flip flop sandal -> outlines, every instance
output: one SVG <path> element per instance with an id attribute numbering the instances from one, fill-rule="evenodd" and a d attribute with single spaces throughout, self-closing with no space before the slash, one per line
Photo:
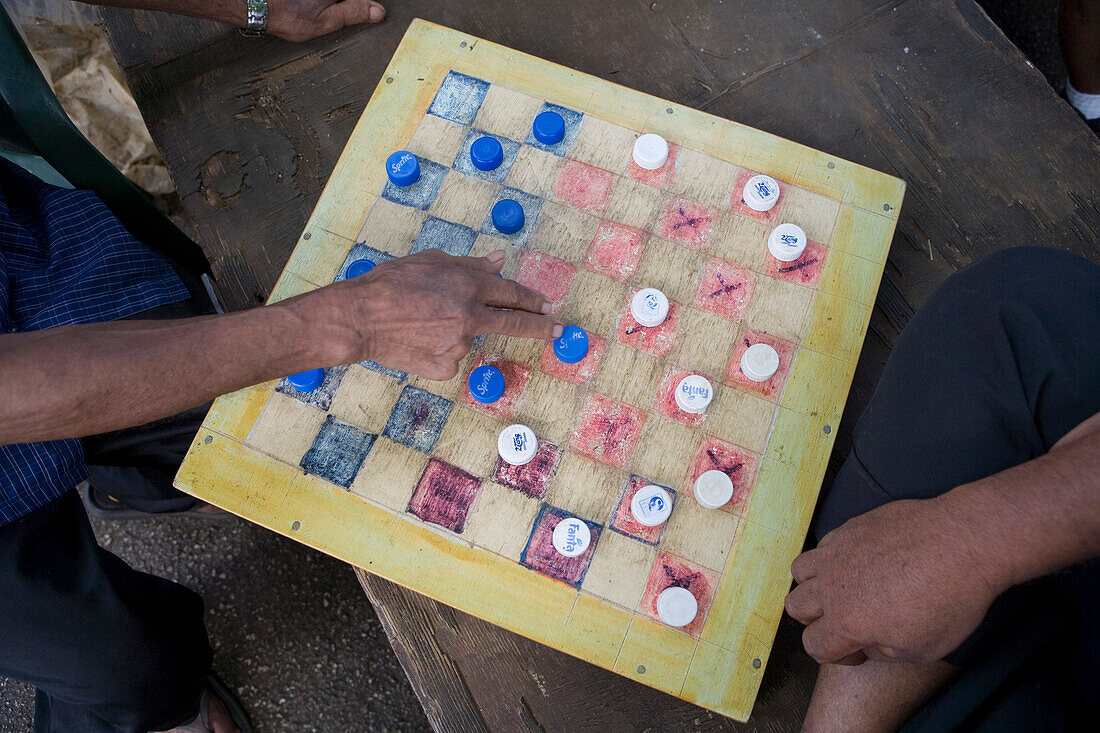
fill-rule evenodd
<path id="1" fill-rule="evenodd" d="M 99 519 L 120 520 L 124 519 L 147 518 L 154 516 L 183 516 L 211 520 L 222 520 L 234 517 L 231 513 L 221 510 L 215 512 L 199 511 L 210 505 L 197 500 L 188 508 L 164 512 L 148 512 L 134 509 L 102 490 L 85 483 L 80 491 L 89 514 Z"/>
<path id="2" fill-rule="evenodd" d="M 175 730 L 181 733 L 213 733 L 210 718 L 210 704 L 211 696 L 215 697 L 221 701 L 233 722 L 241 733 L 253 733 L 253 729 L 248 716 L 239 700 L 227 686 L 215 674 L 211 673 L 207 676 L 206 685 L 201 695 L 199 716 L 192 723 L 182 726 L 177 726 Z"/>

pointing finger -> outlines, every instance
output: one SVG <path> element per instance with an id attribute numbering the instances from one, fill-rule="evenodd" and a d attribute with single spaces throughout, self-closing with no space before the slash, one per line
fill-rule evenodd
<path id="1" fill-rule="evenodd" d="M 550 316 L 536 314 L 521 310 L 495 310 L 487 309 L 478 331 L 528 338 L 538 338 L 546 340 L 560 336 L 562 331 L 562 325 Z"/>
<path id="2" fill-rule="evenodd" d="M 551 303 L 540 293 L 513 281 L 500 278 L 495 278 L 485 285 L 483 290 L 486 305 L 497 308 L 516 309 L 538 314 L 548 315 L 552 309 Z"/>

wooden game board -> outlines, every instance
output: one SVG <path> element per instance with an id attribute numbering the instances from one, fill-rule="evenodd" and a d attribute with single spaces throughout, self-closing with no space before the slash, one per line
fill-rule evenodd
<path id="1" fill-rule="evenodd" d="M 356 259 L 384 260 L 435 246 L 457 255 L 507 249 L 505 275 L 545 292 L 562 318 L 590 333 L 591 354 L 575 366 L 558 362 L 544 342 L 490 336 L 476 347 L 456 379 L 435 383 L 368 363 L 330 368 L 322 388 L 303 396 L 280 379 L 217 399 L 177 478 L 177 487 L 288 536 L 542 643 L 742 721 L 749 716 L 790 581 L 789 566 L 803 542 L 864 336 L 904 190 L 902 181 L 777 137 L 600 80 L 449 29 L 414 21 L 351 138 L 270 300 L 280 300 L 331 283 Z M 671 520 L 660 528 L 641 527 L 630 518 L 629 498 L 645 482 L 665 486 L 675 495 Z M 499 464 L 495 437 L 511 421 L 531 426 L 541 441 L 540 454 L 520 469 Z M 699 601 L 700 615 L 681 630 L 656 619 L 655 597 L 672 583 L 689 588 Z M 584 555 L 566 561 L 549 548 L 548 535 L 562 516 L 579 516 L 592 528 L 593 545 Z M 736 486 L 734 501 L 719 511 L 702 509 L 690 495 L 694 477 L 711 467 L 729 472 Z M 636 329 L 627 309 L 633 291 L 657 286 L 673 300 L 670 316 L 658 329 Z M 802 225 L 811 243 L 801 259 L 785 266 L 767 255 L 766 234 L 784 220 Z M 708 376 L 717 393 L 705 417 L 678 411 L 670 390 L 688 372 Z M 509 383 L 504 398 L 489 407 L 473 402 L 464 385 L 470 370 L 483 363 L 497 364 Z M 749 382 L 737 370 L 742 350 L 755 341 L 772 344 L 781 356 L 780 371 L 766 383 Z M 741 186 L 756 171 L 779 179 L 783 196 L 772 211 L 760 215 L 740 203 Z M 656 172 L 639 169 L 629 159 L 634 138 L 653 131 L 670 140 L 670 163 Z M 404 147 L 420 157 L 423 178 L 407 190 L 388 185 L 382 164 L 389 153 Z M 505 165 L 489 174 L 470 167 L 466 151 L 476 134 L 498 136 L 505 149 Z M 491 205 L 506 196 L 523 203 L 528 223 L 515 235 L 499 236 L 487 221 Z M 547 149 L 528 135 L 533 116 L 549 105 L 568 123 L 565 141 Z"/>

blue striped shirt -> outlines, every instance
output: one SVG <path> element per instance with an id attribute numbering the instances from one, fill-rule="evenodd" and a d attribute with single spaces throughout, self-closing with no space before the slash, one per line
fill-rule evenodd
<path id="1" fill-rule="evenodd" d="M 160 257 L 136 241 L 94 193 L 53 187 L 0 157 L 0 350 L 5 334 L 119 319 L 162 304 L 185 300 L 189 294 L 170 266 Z M 87 477 L 87 471 L 79 439 L 0 446 L 0 526 L 53 501 Z"/>

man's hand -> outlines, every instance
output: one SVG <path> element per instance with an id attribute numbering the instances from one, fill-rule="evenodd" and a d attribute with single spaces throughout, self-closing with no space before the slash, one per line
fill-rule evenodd
<path id="1" fill-rule="evenodd" d="M 348 25 L 380 22 L 385 16 L 385 8 L 379 3 L 372 0 L 268 0 L 268 34 L 290 41 L 304 41 L 334 32 Z M 82 0 L 87 3 L 167 12 L 207 19 L 242 27 L 247 25 L 246 0 Z"/>
<path id="2" fill-rule="evenodd" d="M 550 313 L 551 305 L 542 294 L 497 276 L 505 259 L 501 250 L 482 258 L 452 256 L 433 249 L 383 263 L 366 274 L 284 302 L 306 319 L 320 319 L 316 333 L 326 333 L 336 327 L 335 338 L 350 348 L 342 362 L 372 359 L 388 367 L 417 374 L 428 379 L 445 380 L 453 377 L 477 335 L 487 333 L 545 339 L 560 336 L 563 327 Z"/>
<path id="3" fill-rule="evenodd" d="M 997 562 L 980 548 L 981 538 L 972 535 L 972 528 L 951 514 L 941 499 L 895 501 L 852 519 L 823 538 L 817 548 L 799 556 L 792 564 L 792 574 L 798 585 L 786 598 L 785 607 L 790 615 L 807 626 L 802 636 L 806 651 L 820 663 L 858 664 L 866 659 L 920 663 L 938 660 L 955 648 L 978 626 L 992 602 L 1009 585 Z"/>
<path id="4" fill-rule="evenodd" d="M 369 0 L 269 0 L 268 34 L 290 41 L 304 41 L 336 31 L 348 25 L 380 22 L 385 16 L 385 9 L 380 3 Z M 239 0 L 243 6 L 245 0 Z"/>

